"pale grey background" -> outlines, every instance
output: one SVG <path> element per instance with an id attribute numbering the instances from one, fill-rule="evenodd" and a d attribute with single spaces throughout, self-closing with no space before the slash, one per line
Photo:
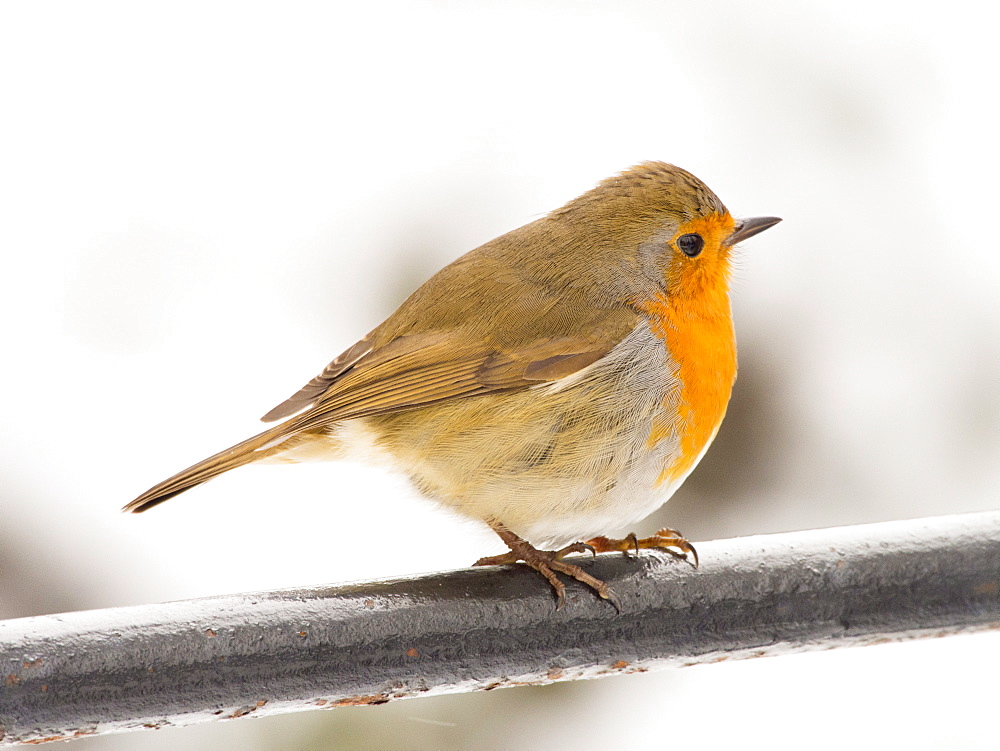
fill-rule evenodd
<path id="1" fill-rule="evenodd" d="M 996 508 L 1000 463 L 1000 260 L 997 245 L 996 16 L 987 4 L 874 2 L 547 2 L 227 3 L 9 3 L 0 8 L 0 240 L 4 350 L 0 379 L 0 617 L 389 576 L 462 566 L 502 547 L 491 533 L 439 511 L 378 471 L 344 465 L 250 468 L 221 478 L 143 517 L 124 517 L 117 509 L 150 484 L 258 429 L 257 419 L 373 326 L 430 273 L 472 247 L 543 214 L 629 164 L 652 158 L 675 162 L 705 179 L 737 215 L 778 214 L 786 222 L 744 246 L 734 284 L 742 368 L 729 419 L 702 466 L 672 502 L 636 532 L 668 524 L 697 539 Z M 991 635 L 705 667 L 655 674 L 81 741 L 80 749 L 548 748 L 677 745 L 701 749 L 993 748 L 1000 638 Z"/>

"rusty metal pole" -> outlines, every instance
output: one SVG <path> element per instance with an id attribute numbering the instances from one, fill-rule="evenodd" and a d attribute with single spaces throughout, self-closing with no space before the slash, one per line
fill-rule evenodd
<path id="1" fill-rule="evenodd" d="M 551 589 L 539 576 L 523 568 L 472 569 L 391 581 L 215 597 L 196 600 L 0 621 L 0 745 L 191 723 L 247 715 L 387 702 L 398 698 L 582 678 L 718 660 L 1000 628 L 1000 512 L 974 514 L 700 543 L 702 569 L 653 553 L 632 559 L 610 554 L 587 564 L 594 575 L 609 582 L 624 602 L 622 614 L 584 588 L 570 582 L 566 608 L 556 612 Z"/>

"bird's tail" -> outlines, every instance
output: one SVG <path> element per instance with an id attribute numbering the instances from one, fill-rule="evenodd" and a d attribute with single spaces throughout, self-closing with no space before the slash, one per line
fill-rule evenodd
<path id="1" fill-rule="evenodd" d="M 129 503 L 123 508 L 124 512 L 143 512 L 187 490 L 232 469 L 263 459 L 286 450 L 289 446 L 289 439 L 295 437 L 289 435 L 286 425 L 278 425 L 212 456 L 176 474 L 151 488 Z"/>

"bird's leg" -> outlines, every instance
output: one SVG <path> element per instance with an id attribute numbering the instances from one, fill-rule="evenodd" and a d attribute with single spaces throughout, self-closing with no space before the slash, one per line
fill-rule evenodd
<path id="1" fill-rule="evenodd" d="M 663 528 L 653 536 L 640 539 L 633 533 L 622 539 L 611 539 L 602 536 L 591 539 L 586 544 L 597 553 L 610 552 L 623 552 L 627 554 L 632 550 L 637 554 L 640 549 L 655 549 L 664 551 L 679 559 L 689 561 L 696 569 L 699 563 L 697 552 L 692 544 L 677 531 L 669 528 Z"/>
<path id="2" fill-rule="evenodd" d="M 498 522 L 489 522 L 490 526 L 510 549 L 510 553 L 478 559 L 474 565 L 478 566 L 511 564 L 522 562 L 545 577 L 555 591 L 557 599 L 557 610 L 563 607 L 565 595 L 565 584 L 557 577 L 557 572 L 571 577 L 592 588 L 604 599 L 609 600 L 620 613 L 622 609 L 621 601 L 606 583 L 595 578 L 576 565 L 566 563 L 561 559 L 571 553 L 589 552 L 594 553 L 594 548 L 585 543 L 577 542 L 555 551 L 540 551 Z"/>

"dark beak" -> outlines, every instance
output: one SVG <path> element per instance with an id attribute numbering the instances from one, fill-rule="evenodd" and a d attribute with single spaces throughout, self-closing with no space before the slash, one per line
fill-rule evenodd
<path id="1" fill-rule="evenodd" d="M 749 238 L 777 224 L 782 220 L 776 217 L 759 217 L 755 218 L 747 219 L 739 223 L 731 235 L 722 243 L 727 246 L 732 246 Z"/>

